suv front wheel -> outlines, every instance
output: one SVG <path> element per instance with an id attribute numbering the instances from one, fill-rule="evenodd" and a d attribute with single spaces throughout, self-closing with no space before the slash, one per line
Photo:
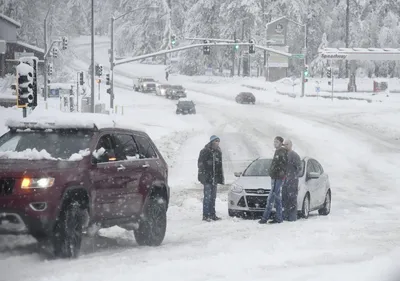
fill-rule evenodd
<path id="1" fill-rule="evenodd" d="M 54 253 L 56 257 L 67 258 L 75 258 L 78 256 L 81 246 L 82 236 L 84 217 L 84 213 L 80 206 L 79 202 L 72 202 L 65 205 L 65 206 L 61 211 L 59 219 L 55 226 L 53 237 L 53 241 Z"/>
<path id="2" fill-rule="evenodd" d="M 151 197 L 146 207 L 145 206 L 144 216 L 139 223 L 139 228 L 134 231 L 136 242 L 140 245 L 155 246 L 159 246 L 162 242 L 165 236 L 167 223 L 166 207 L 166 203 L 164 199 L 158 196 L 156 197 Z"/>

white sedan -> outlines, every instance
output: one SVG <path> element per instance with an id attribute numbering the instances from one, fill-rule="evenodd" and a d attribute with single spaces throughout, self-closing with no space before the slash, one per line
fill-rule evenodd
<path id="1" fill-rule="evenodd" d="M 239 177 L 231 186 L 228 196 L 228 211 L 230 216 L 252 216 L 263 213 L 266 207 L 267 199 L 271 189 L 271 179 L 268 174 L 268 169 L 273 159 L 262 158 L 258 158 L 251 163 L 243 172 L 235 173 L 235 177 Z M 318 209 L 319 215 L 329 215 L 331 207 L 331 191 L 329 179 L 322 166 L 318 161 L 312 158 L 306 157 L 302 161 L 302 165 L 303 169 L 299 176 L 298 198 L 297 199 L 299 215 L 304 218 L 308 218 L 310 212 Z"/>

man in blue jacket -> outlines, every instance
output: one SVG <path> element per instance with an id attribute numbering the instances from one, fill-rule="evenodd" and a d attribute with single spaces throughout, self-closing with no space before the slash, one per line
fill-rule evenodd
<path id="1" fill-rule="evenodd" d="M 217 184 L 224 184 L 224 179 L 222 163 L 222 154 L 221 150 L 219 146 L 220 140 L 218 136 L 212 135 L 209 142 L 200 152 L 198 160 L 198 179 L 204 186 L 203 213 L 203 220 L 208 221 L 215 220 L 220 220 L 220 218 L 216 216 L 215 205 L 217 190 Z"/>
<path id="2" fill-rule="evenodd" d="M 283 147 L 283 137 L 277 136 L 274 140 L 274 147 L 276 148 L 272 162 L 268 172 L 271 179 L 271 190 L 268 197 L 267 202 L 267 206 L 259 223 L 263 224 L 267 223 L 270 217 L 272 211 L 272 207 L 275 202 L 276 211 L 276 215 L 275 220 L 271 223 L 280 223 L 283 221 L 282 214 L 282 205 L 281 188 L 285 177 L 287 164 L 288 160 L 287 151 L 285 147 Z"/>

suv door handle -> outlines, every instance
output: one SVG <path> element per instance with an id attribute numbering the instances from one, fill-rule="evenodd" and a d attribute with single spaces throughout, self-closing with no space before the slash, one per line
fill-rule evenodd
<path id="1" fill-rule="evenodd" d="M 117 171 L 121 171 L 127 169 L 121 164 L 117 167 Z"/>
<path id="2" fill-rule="evenodd" d="M 148 164 L 143 164 L 142 166 L 143 168 L 147 168 L 151 166 Z"/>

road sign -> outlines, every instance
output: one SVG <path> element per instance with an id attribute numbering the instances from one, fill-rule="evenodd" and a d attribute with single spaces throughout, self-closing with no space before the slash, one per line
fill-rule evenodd
<path id="1" fill-rule="evenodd" d="M 304 54 L 292 54 L 292 58 L 296 58 L 303 59 L 304 58 Z"/>
<path id="2" fill-rule="evenodd" d="M 316 92 L 319 93 L 320 91 L 320 87 L 318 85 L 316 88 Z"/>

